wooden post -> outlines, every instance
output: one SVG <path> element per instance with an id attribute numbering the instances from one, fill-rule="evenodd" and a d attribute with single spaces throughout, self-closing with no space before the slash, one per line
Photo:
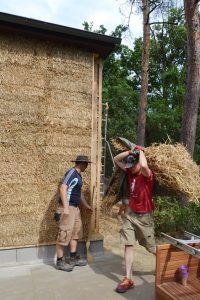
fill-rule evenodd
<path id="1" fill-rule="evenodd" d="M 91 165 L 91 195 L 93 210 L 93 214 L 91 219 L 90 230 L 90 235 L 92 239 L 99 238 L 99 224 L 100 202 L 100 186 L 101 164 L 101 128 L 102 116 L 101 118 L 102 112 L 102 62 L 97 55 L 93 55 L 93 69 L 92 92 L 92 128 L 91 151 L 91 161 L 93 162 Z"/>

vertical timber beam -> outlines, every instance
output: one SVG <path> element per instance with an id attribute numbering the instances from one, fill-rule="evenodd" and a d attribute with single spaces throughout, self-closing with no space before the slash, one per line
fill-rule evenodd
<path id="1" fill-rule="evenodd" d="M 98 240 L 103 238 L 99 233 L 99 227 L 100 205 L 100 187 L 101 165 L 101 138 L 102 106 L 102 61 L 97 55 L 93 55 L 93 69 L 92 92 L 92 127 L 91 150 L 91 162 L 92 160 L 91 169 L 91 202 L 93 209 L 93 213 L 91 218 L 90 229 L 90 240 Z"/>
<path id="2" fill-rule="evenodd" d="M 96 202 L 97 200 L 96 207 L 97 205 L 96 220 L 96 229 L 99 233 L 99 220 L 100 216 L 101 200 L 101 182 L 102 160 L 102 78 L 103 64 L 101 59 L 99 59 L 98 62 L 98 88 L 98 98 L 97 96 L 98 103 L 98 116 L 97 123 L 98 121 L 97 128 L 98 128 L 97 133 L 98 140 L 97 141 L 97 156 L 98 154 L 97 161 L 97 195 Z"/>

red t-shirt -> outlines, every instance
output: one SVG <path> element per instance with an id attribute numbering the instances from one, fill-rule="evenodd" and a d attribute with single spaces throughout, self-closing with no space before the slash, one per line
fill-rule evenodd
<path id="1" fill-rule="evenodd" d="M 154 209 L 154 205 L 152 197 L 152 193 L 154 181 L 154 176 L 152 172 L 149 178 L 141 174 L 135 177 L 128 168 L 126 172 L 127 172 L 128 177 L 130 192 L 130 198 L 129 205 L 130 209 L 137 213 L 148 213 L 153 211 Z"/>

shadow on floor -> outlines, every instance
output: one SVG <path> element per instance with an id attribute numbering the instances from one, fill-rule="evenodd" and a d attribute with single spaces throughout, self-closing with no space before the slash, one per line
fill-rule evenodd
<path id="1" fill-rule="evenodd" d="M 114 254 L 110 252 L 107 256 L 102 257 L 91 263 L 89 265 L 95 273 L 106 277 L 110 282 L 110 280 L 114 283 L 113 293 L 116 293 L 116 299 L 118 294 L 115 290 L 117 284 L 121 281 L 124 276 L 125 272 L 124 260 L 121 256 Z M 135 300 L 151 300 L 155 299 L 155 270 L 149 271 L 141 271 L 136 269 L 133 273 L 133 279 L 135 284 L 135 288 L 131 289 L 125 293 L 120 294 L 121 298 Z"/>

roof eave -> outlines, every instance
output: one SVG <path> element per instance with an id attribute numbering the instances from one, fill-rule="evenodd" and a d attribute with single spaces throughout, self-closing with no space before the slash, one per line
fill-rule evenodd
<path id="1" fill-rule="evenodd" d="M 121 39 L 109 36 L 94 33 L 82 30 L 72 28 L 50 23 L 27 18 L 17 16 L 3 13 L 0 13 L 0 31 L 14 32 L 20 34 L 31 36 L 37 38 L 59 42 L 87 50 L 87 51 L 97 53 L 103 58 L 106 58 L 114 49 L 116 45 L 121 43 Z"/>

